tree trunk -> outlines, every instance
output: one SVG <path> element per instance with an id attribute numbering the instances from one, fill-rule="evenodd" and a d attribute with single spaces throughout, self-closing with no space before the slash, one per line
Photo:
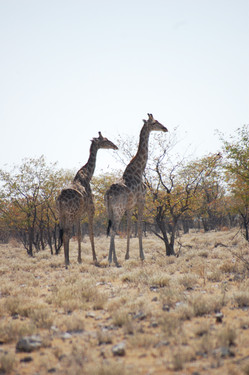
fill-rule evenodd
<path id="1" fill-rule="evenodd" d="M 52 232 L 54 239 L 55 254 L 57 255 L 61 252 L 60 251 L 62 244 L 62 239 L 60 235 L 61 231 L 61 230 L 58 224 L 56 224 L 55 223 L 54 228 Z"/>
<path id="2" fill-rule="evenodd" d="M 168 256 L 175 255 L 174 248 L 174 243 L 173 245 L 170 241 L 170 243 L 165 243 L 166 251 L 166 255 Z"/>
<path id="3" fill-rule="evenodd" d="M 249 243 L 249 219 L 246 213 L 245 215 L 241 213 L 241 214 L 243 221 L 243 226 L 245 230 L 245 237 L 246 241 L 248 241 Z"/>
<path id="4" fill-rule="evenodd" d="M 28 255 L 33 256 L 33 249 L 34 235 L 34 231 L 32 227 L 29 227 L 28 230 Z"/>
<path id="5" fill-rule="evenodd" d="M 183 219 L 182 222 L 183 230 L 184 234 L 190 233 L 189 232 L 189 223 L 188 219 Z"/>
<path id="6" fill-rule="evenodd" d="M 49 246 L 51 254 L 52 256 L 53 254 L 53 249 L 52 242 L 52 238 L 49 226 L 47 229 L 47 242 Z"/>
<path id="7" fill-rule="evenodd" d="M 174 237 L 175 233 L 174 228 L 172 228 L 172 232 L 170 241 L 169 241 L 166 229 L 165 221 L 159 219 L 161 218 L 157 217 L 156 220 L 158 226 L 162 234 L 162 237 L 160 236 L 161 239 L 163 239 L 165 245 L 166 251 L 166 256 L 175 255 L 174 248 Z"/>

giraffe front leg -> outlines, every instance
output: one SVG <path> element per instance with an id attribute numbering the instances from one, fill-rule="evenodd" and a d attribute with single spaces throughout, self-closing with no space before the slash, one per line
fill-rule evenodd
<path id="1" fill-rule="evenodd" d="M 69 263 L 70 265 L 69 258 L 69 237 L 68 233 L 64 232 L 63 235 L 64 251 L 65 263 L 65 267 L 67 270 Z"/>
<path id="2" fill-rule="evenodd" d="M 94 212 L 92 211 L 90 211 L 88 215 L 89 225 L 89 235 L 91 244 L 93 260 L 96 264 L 97 263 L 97 259 L 95 249 L 94 239 L 93 224 L 93 220 Z"/>
<path id="3" fill-rule="evenodd" d="M 142 241 L 142 222 L 143 212 L 144 204 L 145 203 L 141 202 L 140 203 L 138 206 L 138 229 L 139 245 L 140 259 L 143 260 L 145 259 L 143 250 Z"/>
<path id="4" fill-rule="evenodd" d="M 127 261 L 129 258 L 129 254 L 130 242 L 130 238 L 131 222 L 131 211 L 127 211 L 127 248 L 125 258 Z"/>
<path id="5" fill-rule="evenodd" d="M 78 247 L 78 263 L 82 263 L 81 254 L 81 225 L 80 220 L 77 224 L 77 231 Z"/>
<path id="6" fill-rule="evenodd" d="M 120 210 L 115 209 L 115 211 L 113 208 L 113 213 L 109 223 L 110 233 L 111 238 L 110 241 L 110 243 L 109 253 L 108 260 L 110 265 L 112 261 L 112 258 L 114 262 L 117 267 L 121 267 L 120 266 L 117 259 L 115 247 L 115 238 L 116 232 L 119 227 L 120 222 L 123 215 L 125 211 L 125 209 Z"/>

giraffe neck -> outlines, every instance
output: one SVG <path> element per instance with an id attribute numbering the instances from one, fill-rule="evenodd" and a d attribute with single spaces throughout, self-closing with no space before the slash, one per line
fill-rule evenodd
<path id="1" fill-rule="evenodd" d="M 74 182 L 78 182 L 84 185 L 87 183 L 89 183 L 94 173 L 96 161 L 96 157 L 98 149 L 96 145 L 92 142 L 90 149 L 90 153 L 89 158 L 87 162 L 77 173 L 74 179 Z"/>
<path id="2" fill-rule="evenodd" d="M 150 132 L 146 126 L 145 126 L 141 129 L 140 136 L 140 137 L 138 149 L 136 154 L 129 164 L 128 165 L 125 170 L 123 176 L 124 179 L 130 175 L 135 175 L 140 178 L 142 179 L 142 176 L 146 166 L 148 158 L 148 146 L 149 136 Z"/>

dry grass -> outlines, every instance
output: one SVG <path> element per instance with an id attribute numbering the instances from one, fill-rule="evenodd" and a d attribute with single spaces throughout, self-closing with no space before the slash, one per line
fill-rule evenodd
<path id="1" fill-rule="evenodd" d="M 15 358 L 14 353 L 1 353 L 0 351 L 0 373 L 3 374 L 7 374 L 11 372 L 14 367 L 15 363 Z"/>
<path id="2" fill-rule="evenodd" d="M 70 241 L 71 266 L 65 270 L 63 255 L 51 256 L 48 249 L 29 258 L 21 246 L 13 242 L 0 247 L 0 373 L 26 375 L 30 373 L 45 374 L 105 375 L 186 374 L 249 374 L 248 358 L 249 336 L 249 291 L 248 270 L 244 261 L 249 259 L 249 247 L 239 235 L 235 236 L 236 231 L 205 233 L 191 233 L 181 237 L 182 246 L 180 258 L 166 257 L 163 243 L 151 236 L 143 239 L 146 261 L 140 262 L 137 239 L 131 238 L 131 260 L 124 261 L 126 239 L 117 237 L 116 246 L 121 268 L 109 267 L 107 260 L 109 239 L 96 237 L 96 248 L 100 267 L 94 267 L 88 237 L 83 242 L 82 265 L 77 264 L 77 242 Z M 26 353 L 15 353 L 15 346 L 20 337 L 39 334 L 45 343 L 41 349 L 29 354 L 29 363 Z M 121 342 L 125 342 L 125 353 L 123 357 L 113 356 L 112 347 Z M 216 312 L 223 312 L 223 319 L 221 323 L 216 322 Z"/>

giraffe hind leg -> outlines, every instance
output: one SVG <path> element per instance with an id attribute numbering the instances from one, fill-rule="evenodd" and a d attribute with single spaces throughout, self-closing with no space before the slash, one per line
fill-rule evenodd
<path id="1" fill-rule="evenodd" d="M 108 259 L 109 264 L 113 263 L 112 262 L 113 251 L 115 247 L 114 236 L 115 235 L 111 235 L 110 244 Z"/>
<path id="2" fill-rule="evenodd" d="M 120 222 L 125 212 L 125 206 L 121 207 L 122 208 L 117 209 L 114 207 L 112 207 L 112 213 L 111 218 L 109 221 L 109 225 L 108 225 L 110 232 L 111 239 L 110 240 L 109 256 L 108 257 L 109 264 L 113 261 L 117 267 L 121 267 L 120 266 L 117 259 L 115 245 L 115 239 L 116 231 L 118 230 Z"/>
<path id="3" fill-rule="evenodd" d="M 80 222 L 78 222 L 77 227 L 77 231 L 78 247 L 78 263 L 82 263 L 81 254 L 81 229 Z"/>
<path id="4" fill-rule="evenodd" d="M 129 212 L 127 209 L 127 248 L 125 258 L 125 260 L 128 260 L 129 258 L 130 240 L 130 236 L 131 224 L 131 213 L 130 209 Z"/>
<path id="5" fill-rule="evenodd" d="M 97 263 L 97 258 L 95 250 L 94 238 L 93 227 L 93 217 L 89 217 L 89 234 L 92 250 L 93 261 L 94 261 L 96 265 Z"/>
<path id="6" fill-rule="evenodd" d="M 69 263 L 70 265 L 69 256 L 69 236 L 67 232 L 66 234 L 65 230 L 63 234 L 64 251 L 65 261 L 65 266 L 67 270 Z"/>
<path id="7" fill-rule="evenodd" d="M 113 259 L 113 261 L 117 267 L 121 267 L 119 263 L 116 255 L 115 244 L 115 232 L 112 228 L 111 233 L 110 246 L 108 260 L 109 264 L 111 264 Z"/>

